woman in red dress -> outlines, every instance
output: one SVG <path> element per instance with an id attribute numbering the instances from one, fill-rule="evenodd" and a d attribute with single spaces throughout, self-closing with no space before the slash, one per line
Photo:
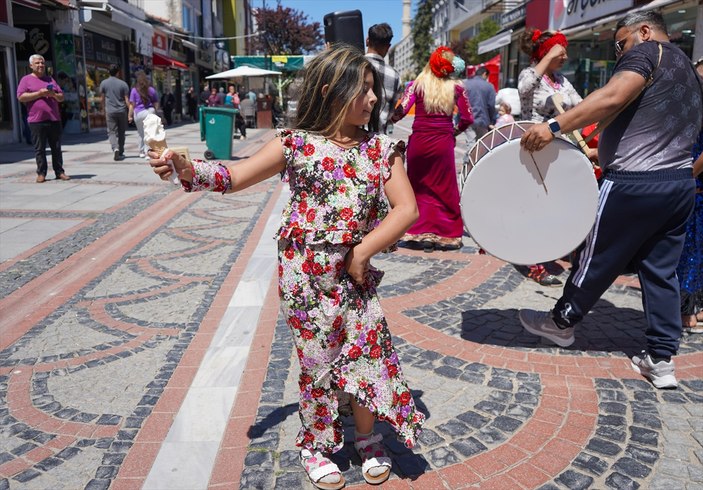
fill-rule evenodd
<path id="1" fill-rule="evenodd" d="M 464 77 L 464 61 L 448 48 L 441 45 L 431 56 L 429 61 L 415 81 L 409 84 L 393 118 L 396 123 L 415 105 L 415 116 L 407 150 L 407 173 L 414 191 L 419 211 L 419 218 L 402 239 L 407 242 L 422 247 L 426 251 L 459 249 L 462 245 L 463 226 L 460 210 L 460 199 L 454 153 L 456 135 L 462 133 L 473 121 L 469 100 L 462 84 L 455 77 Z M 458 125 L 454 125 L 454 106 L 458 108 Z"/>

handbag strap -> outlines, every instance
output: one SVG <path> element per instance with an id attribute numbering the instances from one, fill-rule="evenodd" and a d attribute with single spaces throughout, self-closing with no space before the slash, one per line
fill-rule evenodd
<path id="1" fill-rule="evenodd" d="M 663 52 L 662 43 L 657 42 L 659 50 L 658 61 L 656 66 L 650 75 L 645 84 L 639 92 L 635 94 L 618 110 L 613 114 L 605 118 L 598 123 L 596 129 L 587 136 L 584 140 L 587 144 L 589 142 L 609 125 L 636 99 L 654 82 L 654 76 L 661 62 Z"/>

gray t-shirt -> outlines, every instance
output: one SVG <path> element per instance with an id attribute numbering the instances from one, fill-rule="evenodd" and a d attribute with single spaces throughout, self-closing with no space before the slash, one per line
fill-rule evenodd
<path id="1" fill-rule="evenodd" d="M 129 88 L 126 82 L 116 77 L 111 76 L 101 82 L 99 88 L 99 94 L 104 94 L 105 96 L 106 113 L 110 113 L 123 112 L 127 111 L 127 106 L 125 103 L 125 98 L 129 96 Z"/>
<path id="2" fill-rule="evenodd" d="M 605 170 L 624 171 L 649 171 L 690 168 L 692 164 L 691 148 L 701 129 L 703 109 L 703 96 L 700 83 L 689 59 L 677 46 L 667 42 L 662 43 L 663 51 L 660 65 L 656 69 L 659 55 L 658 42 L 649 41 L 635 46 L 621 57 L 614 69 L 614 74 L 623 71 L 631 71 L 639 74 L 647 80 L 654 70 L 654 82 L 603 131 L 598 147 L 600 164 Z"/>

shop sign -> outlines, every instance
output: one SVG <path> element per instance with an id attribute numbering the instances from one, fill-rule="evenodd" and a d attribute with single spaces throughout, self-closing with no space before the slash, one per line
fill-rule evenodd
<path id="1" fill-rule="evenodd" d="M 28 60 L 32 54 L 39 54 L 43 56 L 48 63 L 53 60 L 51 49 L 51 38 L 49 25 L 28 25 L 16 24 L 15 28 L 24 29 L 27 33 L 23 42 L 17 44 L 16 55 L 18 60 Z"/>
<path id="2" fill-rule="evenodd" d="M 158 53 L 164 55 L 169 55 L 168 50 L 167 37 L 165 34 L 154 31 L 152 38 L 153 52 Z"/>
<path id="3" fill-rule="evenodd" d="M 152 57 L 152 40 L 149 32 L 142 30 L 134 30 L 135 35 L 135 39 L 137 46 L 137 53 L 147 56 Z"/>
<path id="4" fill-rule="evenodd" d="M 501 15 L 500 26 L 505 29 L 521 21 L 525 20 L 526 14 L 526 5 L 524 4 L 507 12 Z"/>
<path id="5" fill-rule="evenodd" d="M 122 59 L 121 54 L 119 41 L 107 37 L 93 32 L 85 31 L 84 35 L 85 51 L 85 56 L 87 60 L 102 63 L 106 65 L 111 64 L 120 64 Z"/>
<path id="6" fill-rule="evenodd" d="M 558 0 L 551 3 L 550 22 L 550 29 L 555 30 L 561 30 L 591 21 L 631 8 L 633 4 L 633 0 Z"/>

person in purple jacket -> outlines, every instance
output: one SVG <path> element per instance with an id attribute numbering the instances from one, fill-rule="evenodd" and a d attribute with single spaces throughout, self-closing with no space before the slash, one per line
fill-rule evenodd
<path id="1" fill-rule="evenodd" d="M 45 60 L 41 55 L 35 54 L 29 57 L 29 63 L 32 73 L 25 76 L 20 80 L 16 94 L 20 102 L 26 105 L 28 115 L 27 119 L 30 129 L 35 150 L 35 156 L 37 167 L 37 175 L 36 182 L 40 183 L 45 182 L 48 168 L 46 153 L 46 144 L 48 140 L 51 151 L 53 169 L 58 180 L 70 180 L 69 176 L 64 172 L 61 145 L 62 126 L 59 105 L 64 99 L 64 95 L 58 83 L 51 77 L 46 74 Z"/>
<path id="2" fill-rule="evenodd" d="M 155 89 L 151 84 L 146 74 L 142 70 L 137 74 L 135 86 L 130 91 L 128 121 L 130 122 L 134 121 L 138 131 L 139 139 L 139 158 L 148 158 L 146 154 L 148 148 L 144 141 L 144 119 L 150 114 L 155 114 L 159 109 L 159 98 Z"/>

